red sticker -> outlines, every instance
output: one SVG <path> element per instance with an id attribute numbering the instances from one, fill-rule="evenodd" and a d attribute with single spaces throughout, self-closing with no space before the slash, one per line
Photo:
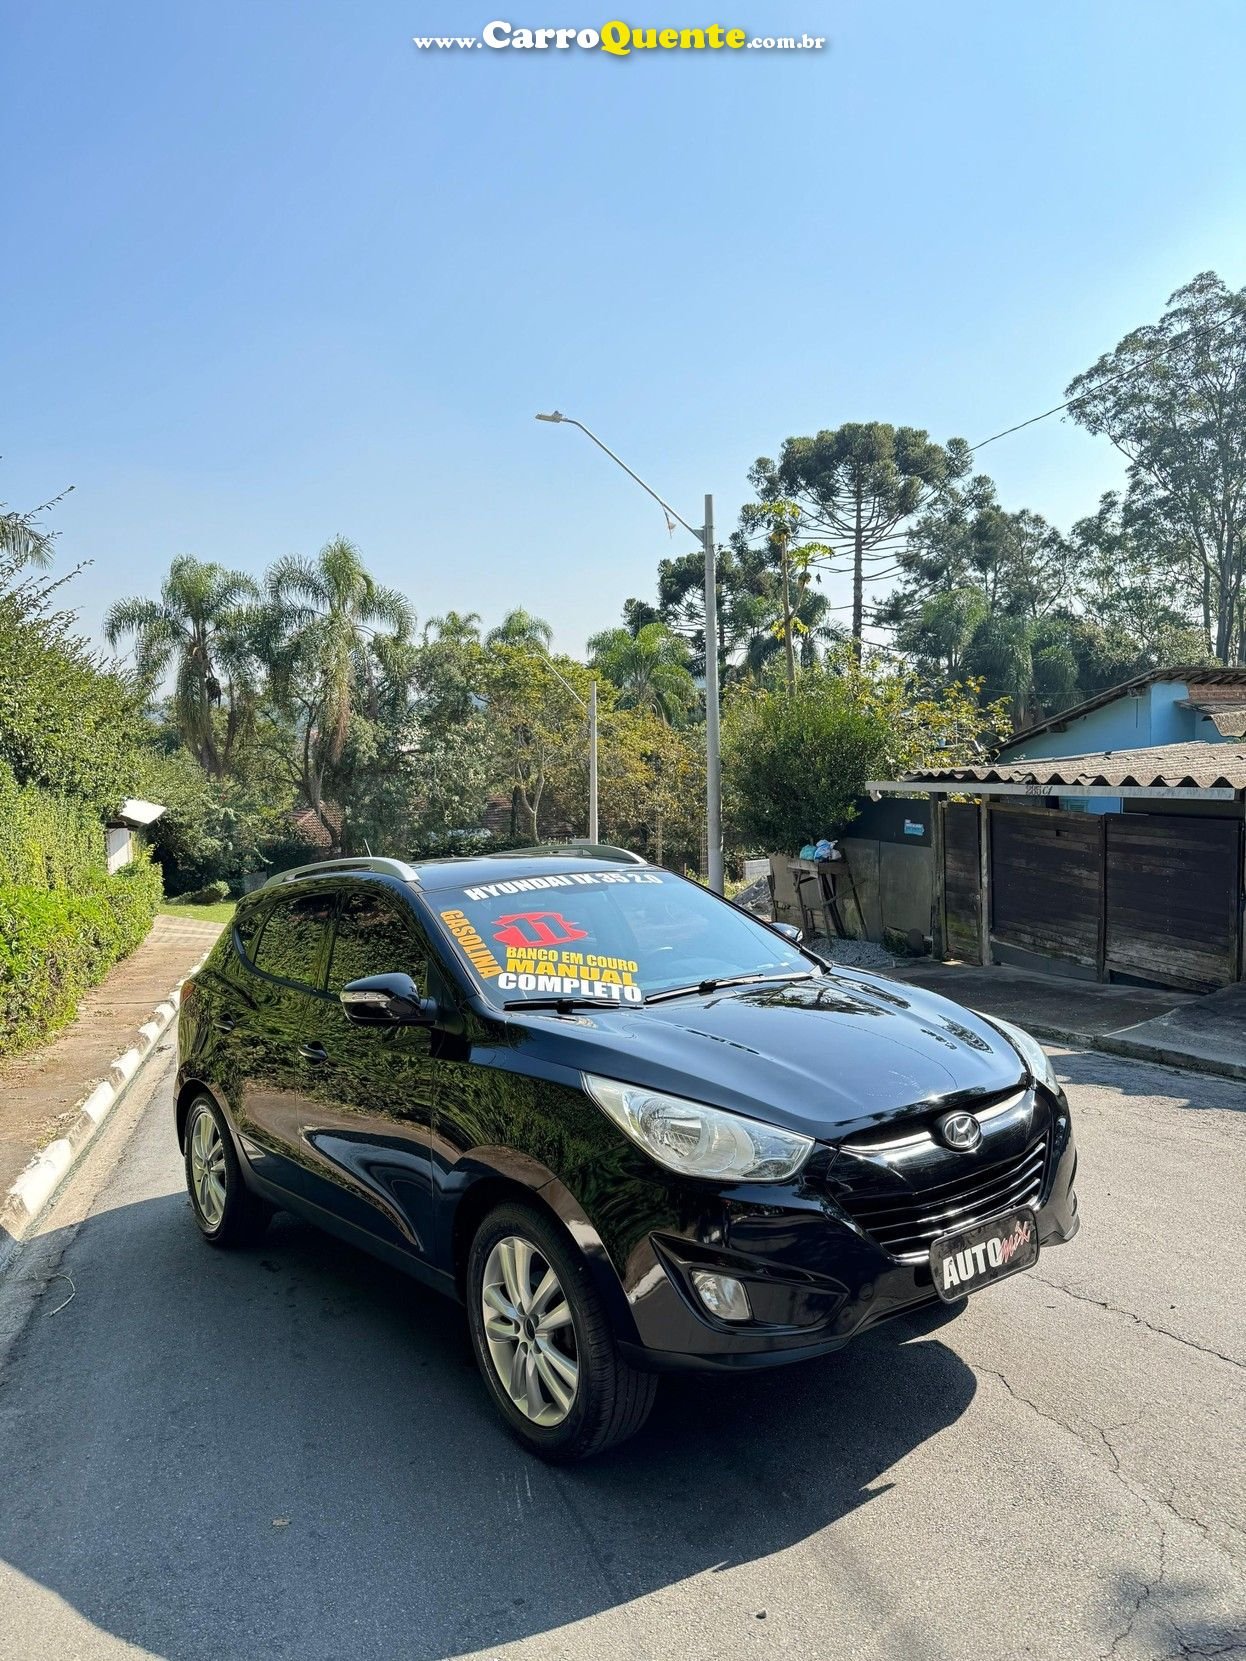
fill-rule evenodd
<path id="1" fill-rule="evenodd" d="M 588 932 L 569 921 L 558 912 L 540 911 L 504 915 L 494 920 L 496 924 L 505 925 L 494 929 L 493 938 L 503 944 L 513 948 L 556 946 L 587 938 Z"/>

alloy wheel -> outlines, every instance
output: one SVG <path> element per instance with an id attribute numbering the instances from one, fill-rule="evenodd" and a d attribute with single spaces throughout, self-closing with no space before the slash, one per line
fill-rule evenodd
<path id="1" fill-rule="evenodd" d="M 195 1117 L 190 1136 L 190 1166 L 194 1195 L 201 1219 L 208 1230 L 218 1229 L 224 1214 L 226 1199 L 226 1169 L 225 1150 L 220 1130 L 212 1113 L 203 1107 Z"/>
<path id="2" fill-rule="evenodd" d="M 481 1294 L 484 1334 L 496 1377 L 516 1409 L 535 1424 L 551 1428 L 565 1420 L 575 1402 L 579 1380 L 578 1351 L 571 1308 L 554 1269 L 535 1246 L 521 1235 L 508 1235 L 495 1243 L 485 1264 Z"/>

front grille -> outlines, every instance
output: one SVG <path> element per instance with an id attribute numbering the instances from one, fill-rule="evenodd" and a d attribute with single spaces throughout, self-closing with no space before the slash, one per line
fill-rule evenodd
<path id="1" fill-rule="evenodd" d="M 1027 1204 L 1037 1205 L 1042 1192 L 1047 1161 L 1048 1137 L 1046 1130 L 1016 1157 L 976 1168 L 959 1178 L 919 1189 L 856 1190 L 839 1193 L 836 1200 L 861 1229 L 889 1254 L 898 1258 L 924 1258 L 932 1241 L 944 1232 L 969 1227 L 996 1214 Z"/>

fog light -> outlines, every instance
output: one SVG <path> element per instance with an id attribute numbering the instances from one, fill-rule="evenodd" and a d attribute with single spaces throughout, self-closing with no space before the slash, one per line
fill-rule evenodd
<path id="1" fill-rule="evenodd" d="M 692 1280 L 702 1302 L 708 1311 L 720 1319 L 731 1321 L 745 1321 L 751 1319 L 751 1310 L 745 1289 L 737 1279 L 706 1271 L 693 1271 Z"/>

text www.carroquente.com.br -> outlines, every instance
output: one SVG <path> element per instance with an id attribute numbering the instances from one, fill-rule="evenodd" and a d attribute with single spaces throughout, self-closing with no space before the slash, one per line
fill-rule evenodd
<path id="1" fill-rule="evenodd" d="M 827 38 L 803 33 L 799 36 L 751 36 L 743 29 L 716 24 L 690 28 L 636 27 L 620 20 L 608 21 L 599 28 L 550 27 L 542 28 L 516 27 L 503 20 L 492 20 L 478 36 L 411 37 L 416 48 L 422 50 L 563 50 L 601 51 L 616 57 L 628 57 L 634 52 L 688 52 L 754 50 L 798 51 L 823 49 Z"/>

